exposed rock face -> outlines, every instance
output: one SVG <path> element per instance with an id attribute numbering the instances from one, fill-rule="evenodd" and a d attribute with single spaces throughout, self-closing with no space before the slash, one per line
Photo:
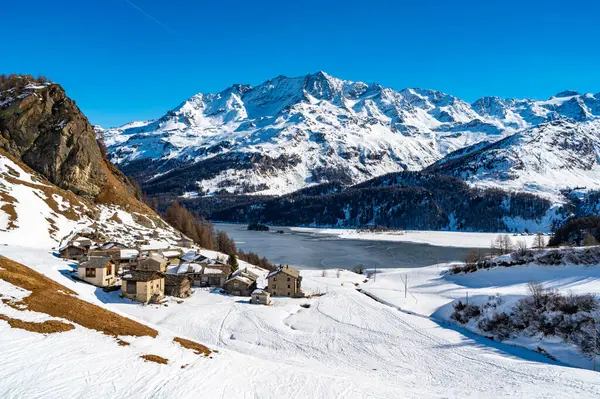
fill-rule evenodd
<path id="1" fill-rule="evenodd" d="M 60 85 L 52 83 L 38 83 L 25 76 L 3 82 L 0 94 L 0 139 L 6 151 L 17 158 L 58 186 L 90 199 L 106 203 L 131 204 L 135 192 L 134 188 L 120 171 L 104 159 L 104 154 L 97 142 L 94 130 L 85 116 L 68 96 Z"/>

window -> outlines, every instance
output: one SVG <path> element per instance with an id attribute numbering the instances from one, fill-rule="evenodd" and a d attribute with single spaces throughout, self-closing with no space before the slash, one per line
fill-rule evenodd
<path id="1" fill-rule="evenodd" d="M 287 295 L 290 296 L 291 296 L 290 292 L 288 292 Z"/>
<path id="2" fill-rule="evenodd" d="M 137 293 L 136 286 L 136 282 L 132 281 L 128 281 L 126 285 L 126 293 L 129 294 L 135 294 Z"/>
<path id="3" fill-rule="evenodd" d="M 275 282 L 276 281 L 276 277 L 273 277 L 273 281 Z"/>
<path id="4" fill-rule="evenodd" d="M 291 287 L 288 283 L 288 289 L 292 288 Z"/>
<path id="5" fill-rule="evenodd" d="M 287 279 L 288 283 L 290 281 L 290 277 L 288 277 Z"/>
<path id="6" fill-rule="evenodd" d="M 273 285 L 272 288 L 275 289 L 276 289 L 276 285 Z"/>
<path id="7" fill-rule="evenodd" d="M 91 278 L 95 278 L 96 276 L 96 269 L 94 268 L 86 268 L 86 277 Z"/>
<path id="8" fill-rule="evenodd" d="M 112 264 L 110 263 L 108 263 L 106 267 L 106 269 L 107 275 L 111 275 L 112 273 Z"/>

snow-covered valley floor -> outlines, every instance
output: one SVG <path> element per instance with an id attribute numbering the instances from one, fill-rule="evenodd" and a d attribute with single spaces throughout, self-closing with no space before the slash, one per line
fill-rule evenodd
<path id="1" fill-rule="evenodd" d="M 346 239 L 380 241 L 407 242 L 438 246 L 472 248 L 490 248 L 491 242 L 498 237 L 498 233 L 463 232 L 449 231 L 419 231 L 415 230 L 382 232 L 375 232 L 359 231 L 353 229 L 319 228 L 291 227 L 289 228 L 294 231 L 338 236 L 340 238 Z M 527 247 L 531 247 L 535 239 L 535 235 L 515 235 L 509 234 L 511 240 L 515 243 L 523 241 L 527 244 Z M 549 237 L 545 237 L 546 241 Z"/>
<path id="2" fill-rule="evenodd" d="M 204 397 L 269 397 L 318 398 L 463 397 L 600 397 L 600 375 L 591 371 L 569 367 L 528 350 L 497 343 L 459 329 L 449 327 L 422 316 L 407 314 L 360 293 L 354 284 L 395 305 L 427 316 L 463 293 L 461 284 L 439 277 L 438 266 L 415 270 L 387 270 L 377 276 L 377 281 L 364 283 L 364 277 L 345 271 L 328 271 L 324 278 L 321 271 L 303 271 L 303 287 L 325 295 L 308 299 L 274 298 L 272 306 L 249 305 L 246 298 L 228 296 L 201 289 L 182 302 L 172 300 L 165 306 L 136 304 L 120 298 L 118 292 L 106 293 L 84 283 L 74 281 L 69 278 L 70 265 L 46 251 L 2 246 L 0 254 L 29 266 L 75 291 L 84 299 L 157 329 L 160 336 L 173 334 L 198 341 L 217 351 L 211 359 L 191 360 L 169 348 L 147 349 L 175 360 L 167 365 L 148 363 L 120 353 L 129 349 L 93 340 L 78 330 L 46 336 L 10 328 L 0 320 L 1 352 L 10 355 L 0 358 L 0 397 L 113 397 L 137 393 L 134 397 L 171 398 Z M 489 292 L 497 289 L 490 282 L 472 281 L 470 285 Z M 405 301 L 400 276 L 409 275 L 410 294 Z M 599 286 L 595 276 L 579 281 L 590 285 L 586 288 Z M 29 392 L 26 386 L 39 387 Z"/>

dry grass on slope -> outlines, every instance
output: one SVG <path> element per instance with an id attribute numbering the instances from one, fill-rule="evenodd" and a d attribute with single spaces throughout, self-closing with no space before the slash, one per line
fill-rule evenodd
<path id="1" fill-rule="evenodd" d="M 146 354 L 148 355 L 143 355 L 139 357 L 145 360 L 145 361 L 149 361 L 161 364 L 168 364 L 168 359 L 155 355 L 151 354 Z"/>
<path id="2" fill-rule="evenodd" d="M 69 331 L 75 328 L 75 326 L 71 324 L 62 322 L 58 320 L 50 320 L 42 322 L 29 322 L 17 319 L 11 318 L 0 313 L 0 320 L 7 321 L 9 325 L 13 328 L 21 329 L 26 330 L 31 332 L 35 332 L 45 334 L 49 334 Z"/>
<path id="3" fill-rule="evenodd" d="M 210 349 L 209 349 L 205 346 L 200 344 L 193 341 L 178 337 L 177 337 L 172 340 L 185 348 L 193 351 L 197 354 L 199 355 L 204 354 L 202 355 L 208 356 L 212 353 Z"/>
<path id="4" fill-rule="evenodd" d="M 6 303 L 18 310 L 28 310 L 47 314 L 51 316 L 68 320 L 76 324 L 113 336 L 149 336 L 154 338 L 158 335 L 157 331 L 139 323 L 77 298 L 76 293 L 33 270 L 25 266 L 4 257 L 0 256 L 0 279 L 7 281 L 11 284 L 31 292 L 30 295 L 19 301 Z"/>

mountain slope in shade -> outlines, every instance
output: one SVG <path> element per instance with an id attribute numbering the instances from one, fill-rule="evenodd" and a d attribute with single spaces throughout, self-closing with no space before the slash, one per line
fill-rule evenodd
<path id="1" fill-rule="evenodd" d="M 428 172 L 442 173 L 454 176 L 478 186 L 497 187 L 511 190 L 528 192 L 556 199 L 561 198 L 561 190 L 576 189 L 596 190 L 600 188 L 600 121 L 596 120 L 580 122 L 562 120 L 544 124 L 524 130 L 494 143 L 466 148 L 439 161 L 427 169 Z"/>
<path id="2" fill-rule="evenodd" d="M 136 177 L 150 194 L 171 193 L 188 196 L 225 191 L 241 193 L 283 194 L 317 183 L 337 181 L 349 185 L 386 173 L 407 170 L 420 170 L 453 151 L 483 141 L 495 141 L 521 129 L 556 119 L 588 120 L 600 115 L 599 96 L 564 92 L 546 101 L 504 99 L 485 97 L 471 104 L 450 95 L 433 90 L 409 89 L 398 91 L 373 84 L 340 80 L 322 72 L 295 78 L 280 76 L 255 87 L 235 85 L 217 94 L 197 94 L 156 121 L 135 122 L 116 129 L 100 130 L 107 144 L 111 159 L 127 173 Z"/>

